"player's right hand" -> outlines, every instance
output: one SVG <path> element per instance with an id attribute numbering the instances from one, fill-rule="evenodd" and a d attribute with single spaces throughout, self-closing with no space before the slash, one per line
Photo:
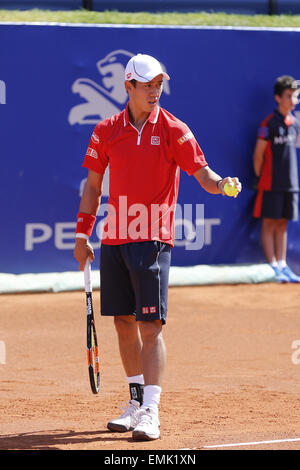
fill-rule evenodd
<path id="1" fill-rule="evenodd" d="M 76 238 L 75 247 L 73 253 L 75 258 L 78 262 L 79 263 L 79 267 L 78 267 L 80 271 L 84 271 L 86 261 L 89 257 L 90 262 L 94 261 L 95 256 L 94 255 L 94 251 L 91 245 L 88 240 L 81 238 Z"/>
<path id="2" fill-rule="evenodd" d="M 225 177 L 227 178 L 223 178 L 221 184 L 220 183 L 219 188 L 220 190 L 222 195 L 228 195 L 225 191 L 225 187 L 226 183 L 235 188 L 236 192 L 236 194 L 232 197 L 236 198 L 241 191 L 242 189 L 242 185 L 238 177 Z"/>

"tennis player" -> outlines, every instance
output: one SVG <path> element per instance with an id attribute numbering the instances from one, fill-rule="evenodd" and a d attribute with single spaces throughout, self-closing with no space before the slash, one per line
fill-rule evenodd
<path id="1" fill-rule="evenodd" d="M 102 237 L 100 256 L 101 315 L 113 316 L 118 339 L 120 354 L 129 386 L 130 400 L 123 414 L 118 418 L 111 420 L 107 426 L 113 432 L 124 432 L 132 430 L 133 440 L 152 440 L 160 437 L 159 409 L 163 378 L 166 362 L 166 349 L 162 332 L 167 317 L 168 285 L 171 251 L 174 244 L 174 222 L 179 183 L 180 168 L 193 176 L 208 193 L 224 195 L 224 186 L 226 182 L 236 186 L 238 194 L 242 189 L 238 178 L 223 178 L 210 169 L 202 151 L 188 126 L 158 105 L 163 88 L 163 80 L 171 79 L 156 59 L 148 55 L 138 54 L 130 59 L 125 70 L 125 87 L 129 97 L 128 104 L 123 111 L 97 124 L 92 134 L 83 164 L 89 171 L 79 208 L 76 231 L 76 243 L 74 255 L 79 264 L 79 269 L 83 270 L 87 258 L 94 259 L 93 250 L 89 242 L 100 203 L 102 181 L 105 170 L 109 166 L 109 190 L 108 211 Z"/>

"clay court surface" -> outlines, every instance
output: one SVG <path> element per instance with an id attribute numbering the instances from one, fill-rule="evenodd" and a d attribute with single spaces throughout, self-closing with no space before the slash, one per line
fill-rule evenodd
<path id="1" fill-rule="evenodd" d="M 87 373 L 85 342 L 85 298 L 83 292 L 1 295 L 1 312 L 0 339 L 6 345 L 6 364 L 0 364 L 1 385 L 0 390 L 1 421 L 0 434 L 0 450 L 77 450 L 188 449 L 210 450 L 213 445 L 283 440 L 279 443 L 256 444 L 248 446 L 235 446 L 230 450 L 275 450 L 300 449 L 300 440 L 288 441 L 300 438 L 300 365 L 296 359 L 300 357 L 292 346 L 296 340 L 300 340 L 300 285 L 256 284 L 170 288 L 168 321 L 163 330 L 168 352 L 168 361 L 160 407 L 161 439 L 150 442 L 132 442 L 131 433 L 120 434 L 108 432 L 106 425 L 108 420 L 121 414 L 120 405 L 128 401 L 128 388 L 120 361 L 112 319 L 99 316 L 99 291 L 94 291 L 94 301 L 101 356 L 101 392 L 96 396 L 91 393 Z"/>

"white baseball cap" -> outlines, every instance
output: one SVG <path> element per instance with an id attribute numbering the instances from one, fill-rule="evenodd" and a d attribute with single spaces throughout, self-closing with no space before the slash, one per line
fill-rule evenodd
<path id="1" fill-rule="evenodd" d="M 153 57 L 148 55 L 142 54 L 137 54 L 130 59 L 125 69 L 125 80 L 136 80 L 144 83 L 149 82 L 158 75 L 162 74 L 165 79 L 170 80 L 169 75 L 163 70 L 161 65 L 159 61 Z"/>

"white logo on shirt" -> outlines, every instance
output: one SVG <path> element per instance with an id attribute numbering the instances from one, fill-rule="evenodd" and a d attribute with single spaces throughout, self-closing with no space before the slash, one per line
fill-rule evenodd
<path id="1" fill-rule="evenodd" d="M 177 140 L 177 142 L 181 145 L 192 138 L 193 138 L 193 135 L 191 131 L 190 131 L 184 135 Z"/>
<path id="2" fill-rule="evenodd" d="M 160 145 L 160 137 L 158 136 L 151 136 L 151 144 L 154 145 Z"/>
<path id="3" fill-rule="evenodd" d="M 296 138 L 296 136 L 291 134 L 286 135 L 288 136 L 275 136 L 274 139 L 274 144 L 286 144 L 284 143 L 293 144 L 295 142 Z"/>
<path id="4" fill-rule="evenodd" d="M 95 150 L 90 147 L 88 147 L 86 154 L 91 157 L 96 159 L 98 158 L 98 154 L 96 150 Z"/>
<path id="5" fill-rule="evenodd" d="M 96 133 L 94 132 L 93 132 L 91 137 L 93 142 L 96 144 L 99 144 L 100 140 Z"/>

